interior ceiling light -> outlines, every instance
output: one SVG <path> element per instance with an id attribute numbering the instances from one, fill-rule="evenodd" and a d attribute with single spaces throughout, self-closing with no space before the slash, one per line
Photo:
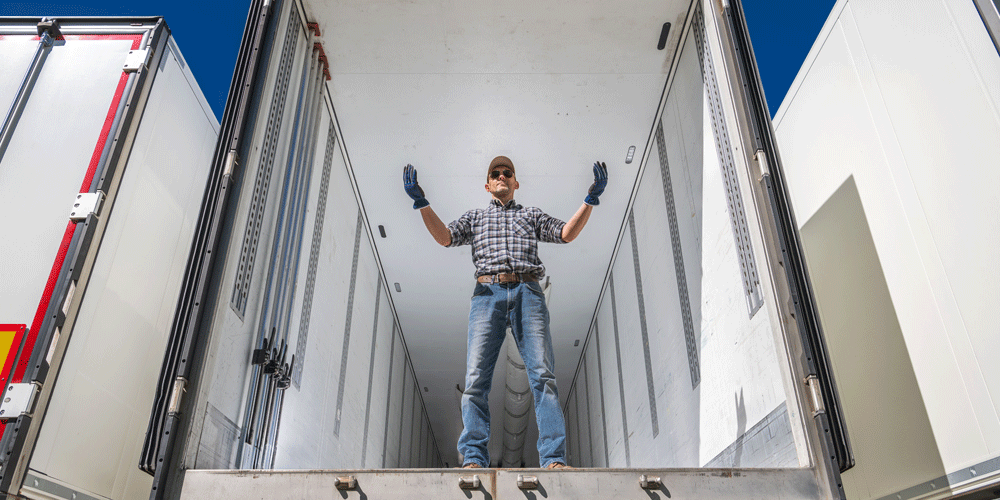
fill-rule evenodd
<path id="1" fill-rule="evenodd" d="M 636 149 L 637 148 L 633 145 L 634 146 L 630 146 L 627 152 L 625 163 L 630 164 L 633 160 Z"/>

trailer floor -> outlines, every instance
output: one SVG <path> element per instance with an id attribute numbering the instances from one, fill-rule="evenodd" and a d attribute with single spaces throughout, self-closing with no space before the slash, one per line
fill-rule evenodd
<path id="1" fill-rule="evenodd" d="M 582 468 L 556 471 L 541 469 L 428 469 L 251 471 L 247 470 L 186 470 L 180 499 L 224 498 L 241 499 L 301 498 L 392 499 L 432 498 L 437 499 L 480 499 L 500 500 L 515 499 L 604 498 L 649 500 L 666 498 L 675 499 L 713 498 L 722 499 L 816 499 L 819 490 L 813 469 L 600 469 Z M 355 479 L 356 489 L 337 491 L 338 477 L 343 483 Z M 659 486 L 647 484 L 650 488 L 645 490 L 641 484 L 643 476 L 648 480 L 660 478 Z M 471 489 L 460 488 L 460 481 L 473 481 L 478 478 L 478 487 Z M 530 483 L 532 477 L 537 478 L 537 488 L 523 490 L 518 483 Z"/>

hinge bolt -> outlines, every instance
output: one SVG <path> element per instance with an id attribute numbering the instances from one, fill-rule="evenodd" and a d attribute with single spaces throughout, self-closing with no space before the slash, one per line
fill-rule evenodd
<path id="1" fill-rule="evenodd" d="M 518 474 L 517 479 L 517 484 L 518 488 L 523 489 L 537 489 L 539 484 L 537 476 L 527 476 Z"/>
<path id="2" fill-rule="evenodd" d="M 477 475 L 470 476 L 463 476 L 459 478 L 459 485 L 461 489 L 471 490 L 472 489 L 479 489 L 481 485 L 481 481 Z"/>
<path id="3" fill-rule="evenodd" d="M 358 484 L 357 479 L 353 476 L 345 476 L 341 477 L 337 477 L 335 480 L 335 487 L 339 490 L 352 490 L 356 489 Z"/>
<path id="4" fill-rule="evenodd" d="M 640 475 L 640 484 L 641 488 L 649 490 L 655 490 L 661 488 L 662 482 L 660 477 L 646 476 L 648 475 Z"/>

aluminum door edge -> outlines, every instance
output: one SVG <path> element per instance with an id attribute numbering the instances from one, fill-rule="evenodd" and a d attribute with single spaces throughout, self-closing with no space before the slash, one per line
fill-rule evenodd
<path id="1" fill-rule="evenodd" d="M 192 372 L 192 365 L 196 364 L 199 328 L 203 313 L 207 308 L 205 301 L 210 289 L 217 248 L 224 224 L 224 220 L 242 145 L 247 117 L 253 106 L 252 99 L 257 90 L 258 66 L 264 56 L 266 32 L 272 16 L 281 3 L 268 0 L 254 0 L 250 6 L 233 75 L 208 178 L 169 335 L 138 468 L 154 476 L 150 498 L 163 498 L 169 488 L 184 477 L 177 462 L 183 447 L 175 445 L 183 425 L 182 416 L 193 398 L 182 399 Z"/>
<path id="2" fill-rule="evenodd" d="M 812 413 L 819 432 L 821 450 L 816 455 L 820 461 L 819 466 L 826 466 L 831 484 L 843 499 L 844 494 L 839 474 L 855 464 L 814 296 L 794 215 L 785 184 L 781 162 L 742 6 L 739 0 L 731 0 L 723 13 L 728 42 L 726 49 L 739 78 L 733 87 L 738 87 L 746 120 L 750 123 L 750 145 L 758 156 L 758 163 L 763 163 L 759 187 L 771 212 L 769 221 L 764 217 L 780 247 L 781 266 L 784 270 L 785 288 L 798 332 L 802 355 L 797 361 L 803 378 L 799 382 L 806 385 L 804 393 L 809 392 L 809 385 L 818 388 L 818 396 L 813 404 Z"/>

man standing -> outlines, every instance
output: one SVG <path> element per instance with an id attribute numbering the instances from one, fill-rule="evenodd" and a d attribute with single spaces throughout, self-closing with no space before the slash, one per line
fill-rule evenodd
<path id="1" fill-rule="evenodd" d="M 533 207 L 524 207 L 513 200 L 515 190 L 519 188 L 512 162 L 506 156 L 496 156 L 489 165 L 485 188 L 493 196 L 488 208 L 471 210 L 446 226 L 431 208 L 417 182 L 417 172 L 411 164 L 404 167 L 404 187 L 434 239 L 443 246 L 471 245 L 477 283 L 472 297 L 468 332 L 466 381 L 461 406 L 464 429 L 458 441 L 458 450 L 464 457 L 464 468 L 481 468 L 490 465 L 487 446 L 490 436 L 490 419 L 488 399 L 494 369 L 508 326 L 523 358 L 533 395 L 539 436 L 537 444 L 541 466 L 547 468 L 565 468 L 565 424 L 560 407 L 554 372 L 554 359 L 549 328 L 549 313 L 539 281 L 546 271 L 537 254 L 537 242 L 567 243 L 576 238 L 585 225 L 608 181 L 605 163 L 597 162 L 593 168 L 595 179 L 583 204 L 567 224 Z"/>

